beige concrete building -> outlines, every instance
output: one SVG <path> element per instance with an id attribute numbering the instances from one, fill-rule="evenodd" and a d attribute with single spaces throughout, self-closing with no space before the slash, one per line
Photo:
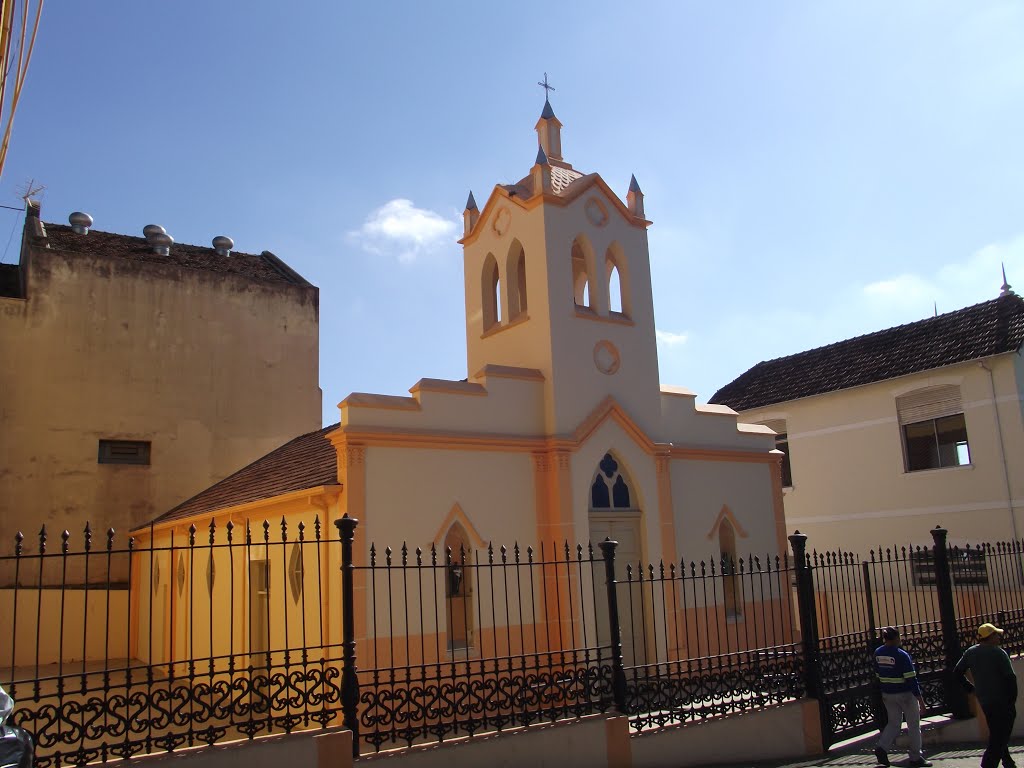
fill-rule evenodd
<path id="1" fill-rule="evenodd" d="M 23 530 L 25 552 L 36 552 L 40 526 L 46 523 L 51 551 L 59 551 L 61 530 L 71 531 L 73 550 L 82 547 L 82 529 L 90 519 L 95 527 L 93 547 L 103 547 L 108 525 L 122 535 L 294 436 L 321 425 L 321 397 L 318 382 L 318 290 L 271 253 L 256 255 L 230 252 L 230 239 L 217 239 L 215 248 L 175 244 L 155 229 L 148 239 L 90 230 L 91 218 L 73 213 L 71 226 L 42 223 L 38 204 L 29 204 L 19 264 L 0 267 L 0 538 L 5 556 L 13 551 L 15 533 Z"/>
<path id="2" fill-rule="evenodd" d="M 189 527 L 246 530 L 249 522 L 258 537 L 263 520 L 310 527 L 316 515 L 326 522 L 347 514 L 359 520 L 357 561 L 367 562 L 370 545 L 463 551 L 472 559 L 488 544 L 534 546 L 618 539 L 620 562 L 677 562 L 786 551 L 778 454 L 769 428 L 741 423 L 729 408 L 697 405 L 693 392 L 660 384 L 644 197 L 634 178 L 623 199 L 596 173 L 581 173 L 562 157 L 560 123 L 547 102 L 536 127 L 540 147 L 530 172 L 516 184 L 496 185 L 481 211 L 471 194 L 464 213 L 464 265 L 468 377 L 462 380 L 421 379 L 406 396 L 353 393 L 341 401 L 339 425 L 302 436 L 155 520 L 151 529 L 139 529 L 141 547 L 187 541 Z M 287 641 L 274 634 L 302 624 L 301 614 L 285 616 L 260 584 L 282 584 L 288 564 L 283 548 L 267 546 L 265 557 L 256 546 L 247 565 L 206 551 L 193 566 L 184 552 L 165 550 L 154 556 L 153 577 L 142 571 L 138 623 L 159 633 L 153 652 L 161 661 L 185 644 L 185 624 L 173 621 L 173 600 L 191 596 L 190 574 L 228 573 L 239 591 L 233 624 L 245 628 L 232 639 L 234 653 L 258 643 L 277 648 Z M 485 607 L 471 612 L 448 606 L 435 626 L 428 615 L 423 631 L 443 637 L 427 648 L 468 648 L 497 631 Z M 692 609 L 670 628 L 651 626 L 651 648 L 626 648 L 627 657 L 687 658 L 680 628 L 699 621 Z M 721 643 L 740 642 L 749 606 L 721 603 L 700 614 L 722 623 Z M 229 595 L 197 585 L 195 642 L 206 642 L 205 614 L 223 616 Z M 364 638 L 373 606 L 357 608 L 357 634 Z M 448 600 L 468 600 L 475 588 L 464 579 Z M 334 600 L 328 583 L 321 594 L 326 616 Z M 757 599 L 785 603 L 788 595 L 766 594 Z M 567 603 L 555 621 L 572 621 Z M 287 611 L 301 611 L 296 598 Z M 301 565 L 290 572 L 301 581 Z"/>
<path id="3" fill-rule="evenodd" d="M 1024 369 L 1020 346 L 1024 340 L 1024 301 L 1006 285 L 998 298 L 967 308 L 756 365 L 716 393 L 711 401 L 735 408 L 743 419 L 766 425 L 778 433 L 777 444 L 787 455 L 784 467 L 787 528 L 809 534 L 808 545 L 819 550 L 845 549 L 867 557 L 871 548 L 931 544 L 928 530 L 938 524 L 949 530 L 952 544 L 1019 540 L 1024 529 L 1024 424 L 1022 420 Z"/>

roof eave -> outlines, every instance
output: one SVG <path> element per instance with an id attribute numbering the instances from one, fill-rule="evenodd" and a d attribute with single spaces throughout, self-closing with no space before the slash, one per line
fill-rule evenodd
<path id="1" fill-rule="evenodd" d="M 740 415 L 753 411 L 792 403 L 796 403 L 816 397 L 860 389 L 866 387 L 928 373 L 934 371 L 939 371 L 961 365 L 975 364 L 1009 355 L 1019 354 L 1022 345 L 1018 345 L 1017 349 L 995 354 L 990 354 L 951 363 L 941 366 L 926 369 L 893 377 L 877 379 L 859 384 L 820 392 L 786 400 L 779 400 L 739 409 L 734 406 L 730 405 Z"/>
<path id="2" fill-rule="evenodd" d="M 326 484 L 267 497 L 238 504 L 213 509 L 164 520 L 157 519 L 146 525 L 129 530 L 131 534 L 136 534 L 163 531 L 199 521 L 234 515 L 244 516 L 251 512 L 278 504 L 296 501 L 324 498 L 330 502 L 341 493 L 342 484 Z"/>

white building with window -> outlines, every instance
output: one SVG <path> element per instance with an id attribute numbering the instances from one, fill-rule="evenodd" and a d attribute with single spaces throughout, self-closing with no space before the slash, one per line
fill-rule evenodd
<path id="1" fill-rule="evenodd" d="M 1024 301 L 1005 284 L 999 298 L 956 311 L 759 364 L 718 391 L 710 401 L 735 408 L 744 420 L 764 424 L 777 432 L 776 446 L 787 454 L 783 466 L 787 527 L 807 533 L 810 546 L 820 550 L 842 549 L 867 556 L 870 549 L 898 544 L 930 544 L 929 529 L 939 524 L 950 531 L 950 542 L 971 543 L 1019 540 L 1024 533 L 1024 362 L 1020 353 L 1024 335 Z"/>

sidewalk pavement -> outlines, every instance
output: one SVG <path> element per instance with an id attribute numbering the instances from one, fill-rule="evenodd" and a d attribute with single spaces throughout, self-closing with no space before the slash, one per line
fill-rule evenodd
<path id="1" fill-rule="evenodd" d="M 754 764 L 736 764 L 728 768 L 872 768 L 878 765 L 872 751 L 875 742 L 875 738 L 867 738 L 831 751 L 823 756 L 792 761 Z M 925 745 L 925 757 L 934 763 L 935 768 L 979 768 L 984 745 L 976 743 L 961 745 Z M 1024 740 L 1016 739 L 1011 742 L 1011 753 L 1017 765 L 1024 765 Z M 890 759 L 894 767 L 906 766 L 908 759 L 906 752 L 894 752 L 890 754 Z"/>

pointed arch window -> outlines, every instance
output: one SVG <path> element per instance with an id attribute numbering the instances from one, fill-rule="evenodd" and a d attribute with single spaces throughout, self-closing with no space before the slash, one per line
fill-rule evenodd
<path id="1" fill-rule="evenodd" d="M 512 322 L 527 312 L 526 256 L 523 247 L 518 240 L 514 240 L 509 251 L 506 270 L 508 299 L 506 303 L 508 320 Z"/>
<path id="2" fill-rule="evenodd" d="M 592 289 L 593 257 L 588 244 L 581 238 L 576 238 L 573 242 L 571 253 L 572 279 L 574 302 L 577 307 L 594 308 L 593 300 L 594 294 Z"/>
<path id="3" fill-rule="evenodd" d="M 451 526 L 445 538 L 445 602 L 447 626 L 447 646 L 449 650 L 467 649 L 472 646 L 474 620 L 473 611 L 473 568 L 468 536 L 462 525 L 457 522 Z"/>
<path id="4" fill-rule="evenodd" d="M 608 509 L 635 509 L 635 498 L 628 482 L 620 470 L 619 462 L 608 452 L 601 460 L 591 486 L 591 509 L 595 510 Z"/>
<path id="5" fill-rule="evenodd" d="M 605 276 L 610 313 L 631 316 L 631 305 L 629 289 L 629 279 L 626 262 L 625 255 L 620 245 L 616 242 L 610 245 L 605 254 Z"/>
<path id="6" fill-rule="evenodd" d="M 735 618 L 742 615 L 742 603 L 740 599 L 737 566 L 736 537 L 734 528 L 728 519 L 722 519 L 718 531 L 722 585 L 726 617 Z"/>
<path id="7" fill-rule="evenodd" d="M 500 291 L 500 278 L 497 261 L 492 254 L 488 254 L 484 261 L 481 277 L 481 303 L 483 323 L 483 328 L 485 332 L 500 324 L 501 318 Z"/>

